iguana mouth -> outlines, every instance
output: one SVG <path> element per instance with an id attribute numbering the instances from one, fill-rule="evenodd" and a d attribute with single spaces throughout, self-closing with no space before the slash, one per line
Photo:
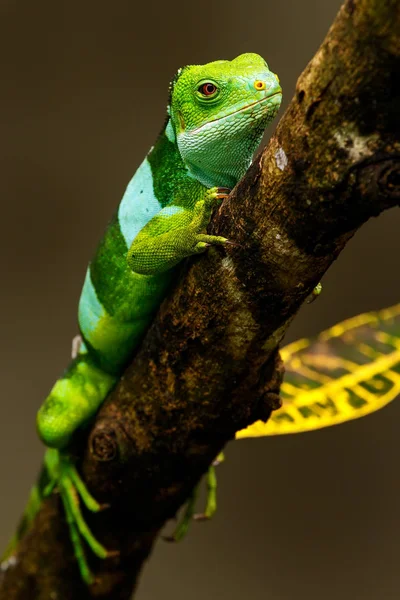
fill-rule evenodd
<path id="1" fill-rule="evenodd" d="M 282 95 L 282 91 L 280 90 L 255 102 L 249 104 L 223 116 L 216 119 L 211 120 L 197 128 L 193 129 L 190 133 L 196 133 L 212 123 L 218 122 L 227 119 L 233 115 L 243 112 L 254 106 L 266 103 L 274 97 L 278 95 Z"/>

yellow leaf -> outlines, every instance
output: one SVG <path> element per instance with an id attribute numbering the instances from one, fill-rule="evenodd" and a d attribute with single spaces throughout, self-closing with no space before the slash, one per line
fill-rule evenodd
<path id="1" fill-rule="evenodd" d="M 303 432 L 330 426 L 361 417 L 380 409 L 400 395 L 400 304 L 390 308 L 375 312 L 365 313 L 336 325 L 312 339 L 302 339 L 283 348 L 281 352 L 286 371 L 281 388 L 282 407 L 274 412 L 267 423 L 259 421 L 236 433 L 236 439 Z"/>

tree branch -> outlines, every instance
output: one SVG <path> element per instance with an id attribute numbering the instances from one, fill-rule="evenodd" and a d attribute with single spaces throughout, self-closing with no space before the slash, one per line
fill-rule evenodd
<path id="1" fill-rule="evenodd" d="M 261 418 L 265 420 L 277 405 L 282 369 L 276 349 L 287 327 L 304 300 L 355 232 L 367 219 L 400 202 L 399 84 L 400 42 L 398 36 L 400 17 L 397 0 L 346 0 L 322 46 L 299 79 L 295 95 L 267 148 L 258 156 L 246 176 L 215 215 L 209 231 L 226 236 L 237 244 L 225 250 L 211 248 L 206 255 L 189 261 L 172 296 L 165 302 L 134 360 L 97 415 L 88 437 L 77 442 L 76 454 L 83 457 L 81 467 L 91 492 L 100 500 L 112 504 L 110 509 L 88 519 L 94 533 L 108 547 L 121 549 L 121 558 L 92 562 L 99 579 L 90 591 L 83 586 L 74 562 L 60 500 L 55 494 L 44 503 L 29 533 L 20 542 L 17 557 L 2 574 L 0 597 L 9 600 L 39 600 L 105 597 L 109 599 L 128 599 L 161 526 L 174 515 L 214 458 L 236 431 Z"/>

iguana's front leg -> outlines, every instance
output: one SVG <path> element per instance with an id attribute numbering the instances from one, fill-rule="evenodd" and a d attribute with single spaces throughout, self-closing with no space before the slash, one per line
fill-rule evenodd
<path id="1" fill-rule="evenodd" d="M 154 275 L 170 269 L 188 256 L 204 252 L 210 245 L 225 245 L 230 243 L 225 237 L 209 235 L 204 233 L 209 223 L 213 209 L 217 207 L 223 199 L 229 195 L 229 189 L 216 187 L 207 190 L 203 198 L 196 202 L 193 209 L 187 209 L 180 206 L 169 205 L 157 214 L 138 235 L 133 242 L 128 253 L 127 260 L 130 267 L 134 272 L 145 275 Z"/>

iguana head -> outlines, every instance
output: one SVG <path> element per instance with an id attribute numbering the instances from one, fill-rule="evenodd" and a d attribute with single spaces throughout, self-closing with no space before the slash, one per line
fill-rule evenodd
<path id="1" fill-rule="evenodd" d="M 222 60 L 202 65 L 190 65 L 179 70 L 172 83 L 169 111 L 171 118 L 169 135 L 174 135 L 182 158 L 192 175 L 206 186 L 220 186 L 233 187 L 244 173 L 251 162 L 252 156 L 260 142 L 265 128 L 277 113 L 282 99 L 282 94 L 278 77 L 270 71 L 265 60 L 256 54 L 248 53 L 239 56 L 231 61 Z"/>

